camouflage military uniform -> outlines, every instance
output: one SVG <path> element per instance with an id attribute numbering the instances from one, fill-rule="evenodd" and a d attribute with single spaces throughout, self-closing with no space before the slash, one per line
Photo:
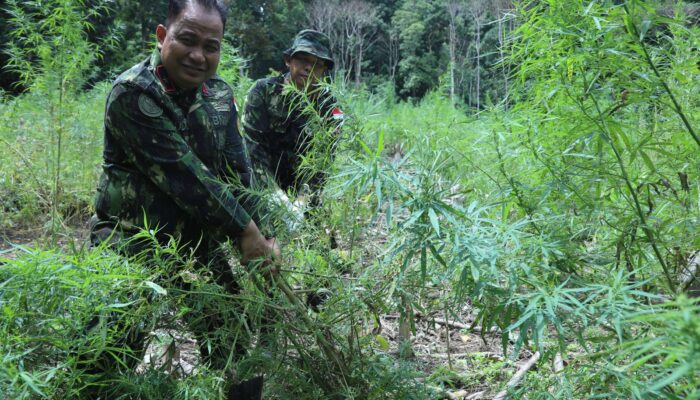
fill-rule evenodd
<path id="1" fill-rule="evenodd" d="M 254 208 L 252 199 L 243 202 L 235 185 L 228 185 L 221 179 L 231 179 L 247 186 L 250 181 L 250 167 L 237 126 L 237 110 L 231 90 L 226 83 L 216 77 L 209 80 L 193 93 L 179 93 L 169 80 L 157 50 L 151 58 L 135 66 L 118 77 L 108 97 L 105 118 L 105 143 L 103 173 L 99 183 L 95 206 L 98 219 L 95 229 L 114 228 L 129 235 L 141 228 L 159 228 L 159 237 L 175 236 L 182 242 L 197 242 L 205 231 L 208 237 L 220 239 L 237 236 L 250 221 Z M 144 226 L 144 215 L 149 227 Z"/>
<path id="2" fill-rule="evenodd" d="M 290 75 L 286 74 L 257 81 L 247 96 L 242 122 L 246 137 L 246 144 L 249 150 L 255 177 L 259 178 L 269 174 L 283 190 L 299 190 L 302 183 L 308 183 L 315 192 L 323 183 L 324 171 L 317 171 L 306 179 L 301 179 L 299 168 L 302 157 L 308 154 L 313 129 L 322 129 L 332 133 L 337 133 L 344 114 L 336 105 L 336 101 L 329 92 L 324 91 L 313 100 L 314 111 L 318 114 L 320 122 L 316 127 L 310 124 L 311 115 L 304 110 L 304 101 L 289 87 L 284 86 Z M 299 52 L 308 53 L 326 61 L 332 69 L 333 61 L 328 38 L 319 32 L 305 30 L 298 34 L 292 47 L 284 53 L 289 56 Z"/>
<path id="3" fill-rule="evenodd" d="M 255 176 L 259 178 L 266 174 L 272 176 L 279 187 L 286 191 L 290 189 L 299 190 L 302 183 L 308 183 L 314 191 L 319 189 L 323 181 L 323 171 L 318 171 L 306 180 L 302 180 L 298 169 L 302 158 L 310 149 L 309 143 L 312 133 L 309 124 L 309 116 L 305 115 L 295 103 L 295 95 L 284 91 L 285 75 L 258 80 L 247 96 L 243 120 L 243 125 L 246 136 L 246 142 L 253 165 Z M 335 100 L 327 94 L 314 104 L 317 112 L 325 124 L 333 124 L 331 130 L 336 126 L 334 118 L 338 118 L 339 110 L 335 105 Z M 328 129 L 328 126 L 321 126 L 320 129 Z"/>
<path id="4" fill-rule="evenodd" d="M 129 237 L 143 228 L 154 229 L 158 238 L 163 242 L 174 236 L 183 245 L 196 246 L 196 258 L 210 269 L 217 282 L 231 292 L 238 292 L 238 286 L 229 265 L 218 249 L 221 241 L 238 236 L 255 214 L 255 200 L 241 196 L 242 189 L 250 184 L 250 166 L 238 128 L 237 109 L 230 86 L 217 77 L 208 80 L 198 90 L 180 93 L 169 79 L 160 59 L 160 53 L 156 50 L 151 57 L 119 76 L 109 94 L 106 107 L 104 163 L 96 197 L 96 215 L 91 224 L 91 238 L 93 243 Z M 214 310 L 199 310 L 198 315 L 191 315 L 190 328 L 198 337 L 204 359 L 217 369 L 224 368 L 232 351 L 231 344 L 207 340 L 203 336 L 223 325 L 222 316 Z M 138 354 L 144 334 L 138 331 L 123 344 Z M 127 253 L 141 249 L 126 248 Z"/>

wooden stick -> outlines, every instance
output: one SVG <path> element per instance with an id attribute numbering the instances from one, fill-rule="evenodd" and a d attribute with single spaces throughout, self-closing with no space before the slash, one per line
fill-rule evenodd
<path id="1" fill-rule="evenodd" d="M 557 353 L 554 360 L 554 372 L 556 373 L 560 373 L 564 368 L 564 363 L 562 357 L 560 353 Z"/>
<path id="2" fill-rule="evenodd" d="M 553 367 L 555 374 L 559 375 L 559 376 L 556 377 L 557 381 L 561 384 L 563 380 L 563 376 L 559 374 L 563 371 L 564 367 L 564 362 L 561 353 L 557 353 L 553 361 Z M 555 390 L 555 386 L 551 386 L 548 390 L 551 395 Z"/>
<path id="3" fill-rule="evenodd" d="M 432 385 L 428 385 L 429 388 L 439 393 L 440 398 L 452 400 L 460 400 L 469 398 L 473 397 L 466 397 L 470 394 L 465 390 L 459 390 L 455 392 L 449 391 L 437 386 Z M 481 397 L 478 397 L 474 398 L 475 400 Z"/>
<path id="4" fill-rule="evenodd" d="M 475 333 L 481 333 L 482 331 L 480 326 L 476 326 L 472 328 L 470 325 L 465 324 L 454 321 L 448 321 L 444 319 L 438 318 L 429 319 L 425 317 L 421 318 L 427 321 L 433 321 L 439 325 L 446 326 L 458 329 L 464 329 L 469 330 Z M 394 320 L 399 318 L 399 315 L 386 314 L 381 317 L 388 320 Z M 499 332 L 499 327 L 493 327 L 486 333 L 495 333 Z"/>
<path id="5" fill-rule="evenodd" d="M 541 355 L 539 351 L 534 353 L 534 354 L 517 372 L 509 381 L 506 386 L 506 389 L 498 393 L 492 400 L 504 400 L 508 395 L 508 389 L 518 385 L 525 375 L 536 363 L 539 359 Z"/>
<path id="6" fill-rule="evenodd" d="M 463 399 L 467 397 L 468 393 L 466 390 L 460 390 L 456 392 L 447 392 L 447 395 L 450 400 L 456 400 Z"/>
<path id="7" fill-rule="evenodd" d="M 483 399 L 483 398 L 486 393 L 486 391 L 483 391 L 479 392 L 472 394 L 465 398 L 465 400 L 478 400 Z"/>
<path id="8" fill-rule="evenodd" d="M 471 357 L 477 354 L 484 356 L 484 357 L 500 361 L 502 361 L 505 359 L 503 357 L 495 353 L 491 352 L 477 352 L 475 353 L 451 353 L 450 356 L 456 359 L 465 358 Z M 445 359 L 449 356 L 445 353 L 433 353 L 426 356 L 436 359 Z"/>
<path id="9" fill-rule="evenodd" d="M 446 321 L 448 320 L 438 318 L 434 318 L 433 321 L 437 324 L 454 328 L 461 329 L 470 329 L 469 325 L 468 325 L 454 321 Z"/>

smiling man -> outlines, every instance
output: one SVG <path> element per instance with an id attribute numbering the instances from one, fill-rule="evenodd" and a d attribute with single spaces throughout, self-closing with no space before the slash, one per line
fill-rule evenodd
<path id="1" fill-rule="evenodd" d="M 218 248 L 229 238 L 239 245 L 243 265 L 256 258 L 269 262 L 280 253 L 274 239 L 265 238 L 257 228 L 256 200 L 242 195 L 250 180 L 250 166 L 237 125 L 237 110 L 231 88 L 216 75 L 227 12 L 221 2 L 213 0 L 169 0 L 167 23 L 156 28 L 157 46 L 152 56 L 120 75 L 116 80 L 107 100 L 105 119 L 105 142 L 103 172 L 99 182 L 95 205 L 96 215 L 91 222 L 91 241 L 96 244 L 106 241 L 124 243 L 142 229 L 157 229 L 156 237 L 164 244 L 174 237 L 185 249 L 194 253 L 199 263 L 209 269 L 217 282 L 230 292 L 237 292 L 238 285 L 224 254 Z M 186 317 L 201 346 L 204 361 L 216 369 L 230 369 L 230 355 L 241 352 L 219 335 L 209 335 L 221 326 L 223 317 L 213 310 L 200 310 L 197 314 Z M 255 388 L 232 388 L 231 398 L 260 398 L 261 380 L 256 380 Z M 138 362 L 141 332 L 134 332 L 135 341 L 129 344 Z M 142 250 L 132 244 L 119 247 L 128 253 Z"/>
<path id="2" fill-rule="evenodd" d="M 289 71 L 285 74 L 270 78 L 258 80 L 248 94 L 242 121 L 253 167 L 255 178 L 267 184 L 274 182 L 281 190 L 297 192 L 307 183 L 313 195 L 312 203 L 318 199 L 318 192 L 322 187 L 326 170 L 317 170 L 308 175 L 299 169 L 303 158 L 309 155 L 314 135 L 325 132 L 337 135 L 344 116 L 330 92 L 319 84 L 334 67 L 334 62 L 329 38 L 323 33 L 312 30 L 304 30 L 298 33 L 291 48 L 284 52 L 284 61 Z M 303 93 L 307 96 L 299 96 L 299 92 Z M 297 92 L 288 89 L 294 87 Z M 311 123 L 312 119 L 319 123 Z M 332 153 L 333 142 L 330 147 Z"/>

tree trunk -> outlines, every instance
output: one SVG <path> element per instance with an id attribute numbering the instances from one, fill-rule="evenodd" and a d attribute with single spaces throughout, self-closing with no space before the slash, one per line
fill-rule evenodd
<path id="1" fill-rule="evenodd" d="M 452 103 L 455 104 L 455 81 L 456 59 L 456 28 L 454 18 L 451 18 L 449 29 L 449 38 L 450 72 L 450 98 Z"/>
<path id="2" fill-rule="evenodd" d="M 509 84 L 507 67 L 505 62 L 505 58 L 504 49 L 506 38 L 506 33 L 505 28 L 503 23 L 503 19 L 506 18 L 505 13 L 501 13 L 502 10 L 499 10 L 498 27 L 499 48 L 500 60 L 502 68 L 504 87 L 503 99 L 504 109 L 507 110 L 508 108 L 508 104 Z"/>
<path id="3" fill-rule="evenodd" d="M 363 52 L 363 39 L 361 38 L 359 39 L 358 48 L 358 53 L 356 57 L 355 76 L 355 86 L 359 88 L 361 81 L 362 66 Z"/>
<path id="4" fill-rule="evenodd" d="M 481 94 L 480 79 L 480 60 L 481 52 L 480 54 L 481 42 L 481 36 L 480 32 L 481 28 L 481 21 L 478 19 L 475 20 L 476 38 L 476 108 L 480 110 L 480 98 Z"/>

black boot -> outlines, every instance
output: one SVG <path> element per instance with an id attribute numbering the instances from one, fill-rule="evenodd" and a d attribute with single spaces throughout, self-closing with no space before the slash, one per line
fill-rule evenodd
<path id="1" fill-rule="evenodd" d="M 330 300 L 333 296 L 333 292 L 325 288 L 321 288 L 314 292 L 307 295 L 307 304 L 313 311 L 317 313 L 321 310 L 318 308 Z"/>
<path id="2" fill-rule="evenodd" d="M 263 376 L 259 376 L 252 379 L 233 385 L 229 389 L 228 400 L 262 400 L 263 386 Z"/>

